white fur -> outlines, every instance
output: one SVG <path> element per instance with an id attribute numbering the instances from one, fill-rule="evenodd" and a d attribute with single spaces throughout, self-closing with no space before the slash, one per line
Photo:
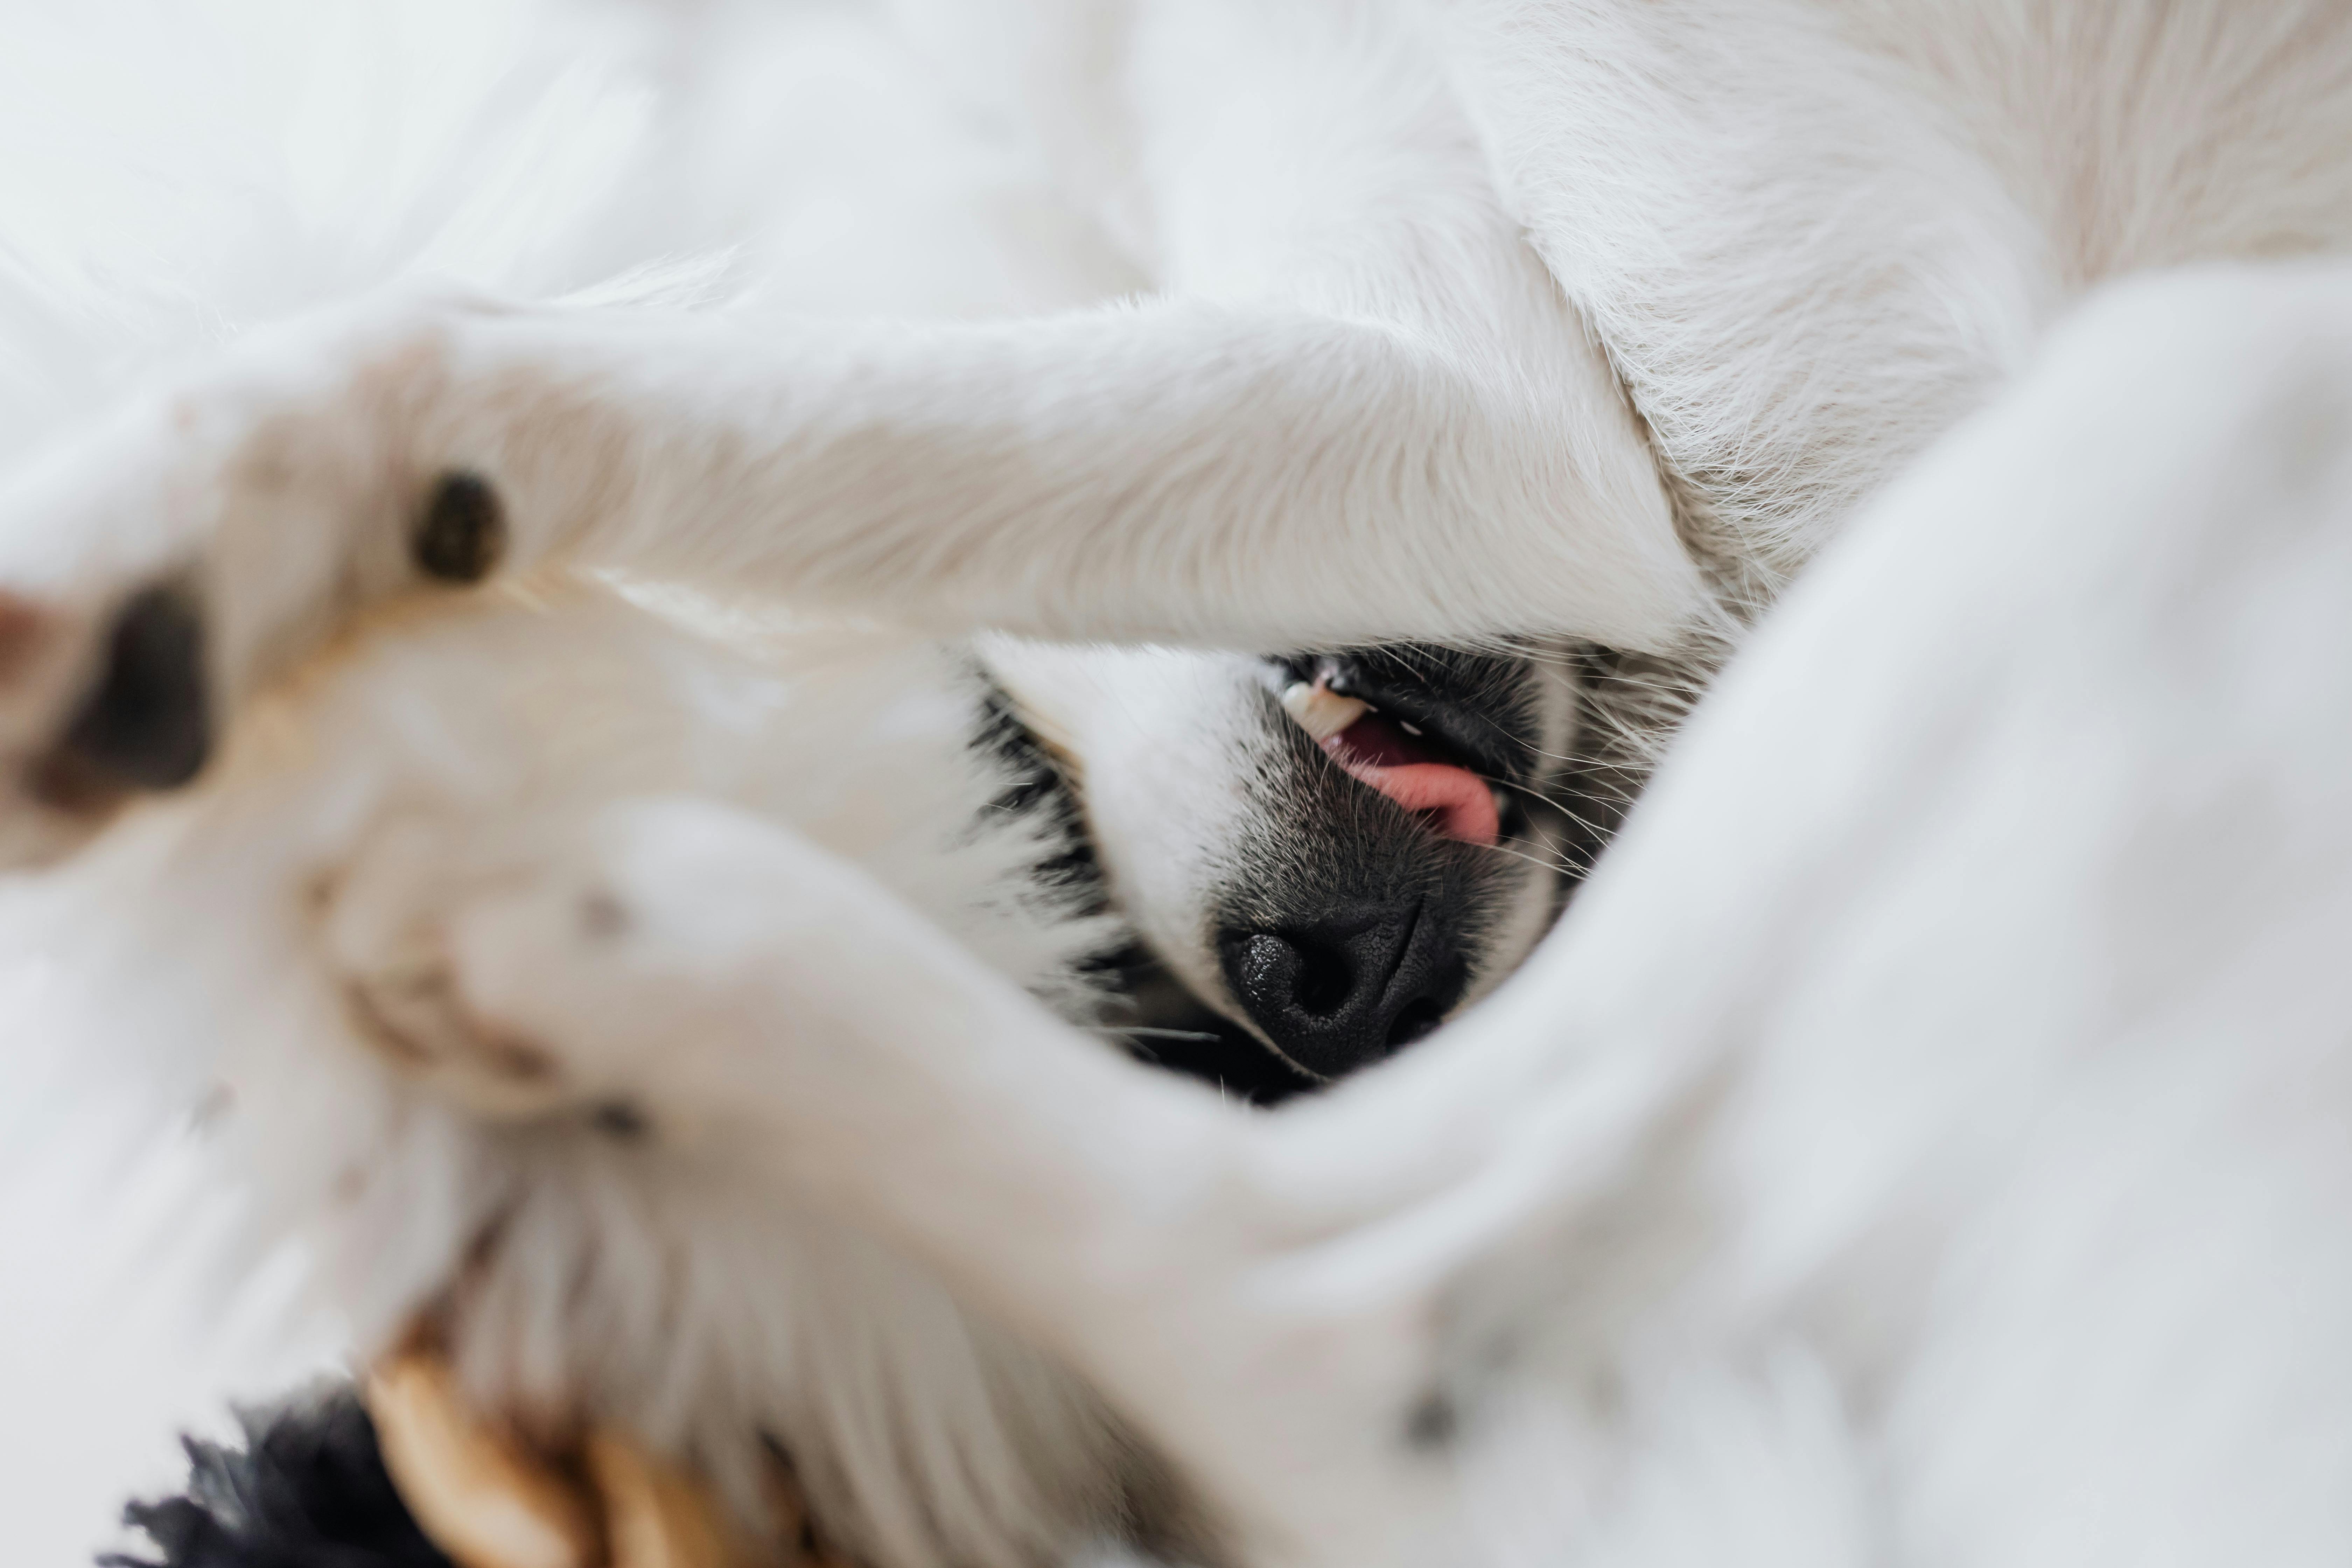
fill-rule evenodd
<path id="1" fill-rule="evenodd" d="M 16 687 L 15 743 L 37 746 L 117 584 L 195 553 L 218 599 L 219 678 L 230 694 L 328 625 L 326 593 L 394 592 L 399 523 L 444 467 L 484 469 L 510 499 L 523 561 L 561 550 L 738 590 L 748 584 L 954 634 L 974 628 L 1268 645 L 1568 632 L 1655 648 L 1713 624 L 1710 603 L 1743 607 L 1819 542 L 1839 515 L 2013 367 L 2046 317 L 2086 280 L 2154 261 L 2338 244 L 2326 154 L 2352 125 L 2352 89 L 2304 64 L 2342 43 L 2332 9 L 2241 25 L 2218 5 L 2133 23 L 2122 0 L 2102 0 L 2053 37 L 2000 8 L 1951 10 L 1898 50 L 1887 24 L 1799 6 L 1456 5 L 1433 22 L 1410 6 L 1133 5 L 1068 36 L 1058 5 L 1007 19 L 1014 51 L 1044 72 L 1023 95 L 1085 110 L 1037 132 L 1049 158 L 1092 136 L 1088 195 L 1162 292 L 1127 305 L 1013 323 L 666 321 L 414 299 L 245 343 L 230 363 L 149 399 L 24 478 L 0 512 L 15 582 L 79 622 Z M 2216 70 L 2159 135 L 2132 108 L 1988 142 L 1985 79 L 2092 82 L 2125 57 Z M 337 518 L 298 559 L 262 500 Z M 2241 195 L 2112 202 L 2109 190 L 2196 191 L 2236 180 Z M 1676 527 L 1717 581 L 1715 599 L 1675 540 Z"/>
<path id="2" fill-rule="evenodd" d="M 2351 1543 L 2352 1363 L 2336 1327 L 2352 1303 L 2339 943 L 2352 879 L 2341 805 L 2352 764 L 2335 723 L 2351 662 L 2330 606 L 2352 587 L 2352 286 L 2341 269 L 2242 273 L 2141 287 L 2084 318 L 2037 376 L 1921 466 L 1791 599 L 1708 705 L 1609 865 L 1531 965 L 1448 1038 L 1298 1110 L 1242 1119 L 1197 1090 L 1106 1059 L 842 865 L 740 813 L 691 802 L 632 806 L 541 865 L 459 902 L 456 972 L 477 1005 L 635 1082 L 711 1150 L 731 1151 L 914 1248 L 1084 1368 L 1209 1490 L 1248 1562 L 1944 1563 L 2335 1562 Z M 564 913 L 589 889 L 633 911 L 632 937 L 591 948 Z M 693 1042 L 654 1063 L 647 1038 Z"/>
<path id="3" fill-rule="evenodd" d="M 1069 966 L 1111 934 L 1030 880 L 1044 847 L 1026 822 L 989 812 L 1005 779 L 969 744 L 973 676 L 934 649 L 807 629 L 736 655 L 600 592 L 556 589 L 552 603 L 463 605 L 394 621 L 257 710 L 205 792 L 127 825 L 19 916 L 19 934 L 65 959 L 51 1006 L 74 1023 L 77 1046 L 133 1073 L 157 1113 L 205 1101 L 206 1181 L 241 1195 L 247 1268 L 292 1243 L 305 1258 L 312 1300 L 340 1313 L 362 1358 L 395 1342 L 420 1310 L 445 1313 L 458 1368 L 484 1405 L 557 1424 L 595 1411 L 709 1467 L 747 1516 L 757 1517 L 762 1432 L 780 1439 L 844 1543 L 898 1562 L 1031 1562 L 1119 1513 L 1131 1447 L 1086 1389 L 993 1326 L 961 1311 L 924 1268 L 698 1152 L 688 1129 L 655 1126 L 641 1144 L 596 1129 L 599 1106 L 635 1104 L 634 1089 L 579 1069 L 530 1074 L 486 1047 L 436 981 L 447 958 L 438 933 L 406 918 L 474 879 L 528 868 L 615 793 L 736 800 L 893 884 L 1006 973 L 1084 1018 L 1088 997 Z"/>
<path id="4" fill-rule="evenodd" d="M 2154 287 L 2084 323 L 2043 377 L 1919 473 L 1759 643 L 1567 930 L 1453 1038 L 1321 1104 L 1260 1123 L 1108 1058 L 855 869 L 737 804 L 643 800 L 561 824 L 500 872 L 388 885 L 397 929 L 431 931 L 474 1016 L 525 1028 L 601 1089 L 632 1088 L 699 1158 L 777 1179 L 924 1259 L 1087 1375 L 1206 1489 L 1244 1558 L 1277 1562 L 1789 1559 L 2327 1561 L 2341 1556 L 2345 1393 L 2333 939 L 2344 920 L 2336 712 L 2347 348 L 2337 274 Z M 124 590 L 193 560 L 212 613 L 218 690 L 243 702 L 367 601 L 407 587 L 401 526 L 443 468 L 480 470 L 508 500 L 522 564 L 567 556 L 889 617 L 926 631 L 1160 638 L 1243 648 L 1402 637 L 1588 636 L 1656 650 L 1723 632 L 1939 433 L 2004 383 L 2085 285 L 2145 265 L 2340 247 L 2352 97 L 2340 7 L 2009 5 L 1168 4 L 998 7 L 997 109 L 1044 108 L 1026 132 L 1159 293 L 1124 305 L 1006 323 L 773 321 L 402 297 L 252 339 L 48 457 L 0 500 L 5 582 L 51 619 L 0 721 L 16 756 L 38 751 Z M 20 851 L 57 851 L 89 829 L 20 802 L 7 823 Z M 617 941 L 583 939 L 583 895 L 629 911 Z"/>
<path id="5" fill-rule="evenodd" d="M 1071 966 L 1114 934 L 1031 879 L 1038 829 L 992 809 L 1002 770 L 970 747 L 980 680 L 968 658 L 906 636 L 731 613 L 687 594 L 551 580 L 487 602 L 398 610 L 259 697 L 204 795 L 139 816 L 67 877 L 12 890 L 5 915 L 25 1023 L 55 1037 L 12 1042 L 9 1080 L 35 1142 L 9 1168 L 5 1228 L 22 1262 L 64 1278 L 20 1281 L 12 1326 L 81 1321 L 60 1342 L 124 1368 L 53 1380 L 30 1342 L 0 1359 L 11 1400 L 6 1494 L 31 1555 L 81 1550 L 128 1494 L 168 1479 L 109 1453 L 146 1447 L 151 1410 L 209 1423 L 219 1381 L 268 1395 L 252 1373 L 281 1360 L 191 1334 L 214 1282 L 270 1281 L 238 1324 L 247 1341 L 299 1327 L 297 1367 L 375 1351 L 467 1278 L 453 1347 L 485 1405 L 546 1415 L 601 1409 L 673 1453 L 701 1456 L 743 1512 L 757 1512 L 761 1431 L 783 1440 L 838 1540 L 888 1562 L 1032 1563 L 1119 1515 L 1142 1460 L 1084 1386 L 956 1304 L 903 1253 L 698 1163 L 630 1152 L 573 1115 L 534 1125 L 551 1095 L 579 1112 L 578 1084 L 518 1086 L 477 1055 L 427 988 L 434 952 L 381 913 L 424 879 L 510 861 L 614 789 L 733 796 L 856 858 L 1076 1018 L 1096 1001 Z M 573 287 L 625 264 L 623 295 L 732 286 L 709 265 L 664 266 L 610 186 L 662 191 L 680 98 L 709 121 L 684 132 L 698 177 L 720 181 L 761 154 L 703 94 L 654 92 L 624 37 L 562 58 L 574 36 L 530 5 L 382 17 L 363 6 L 211 5 L 200 16 L 128 5 L 43 24 L 49 52 L 9 107 L 46 154 L 12 163 L 0 326 L 12 456 L 191 350 L 316 301 L 422 270 L 532 292 Z M 822 191 L 742 201 L 666 191 L 664 239 L 735 245 L 780 272 L 765 291 L 839 300 L 849 268 L 820 269 Z M 164 1145 L 172 1157 L 140 1182 L 143 1210 L 175 1213 L 202 1279 L 152 1254 L 104 1263 L 47 1230 L 73 1223 L 63 1179 L 117 1143 Z M 904 84 L 870 39 L 811 22 L 713 28 L 835 94 Z M 975 216 L 924 220 L 966 258 L 999 230 L 982 204 L 1028 188 L 978 152 L 956 171 Z M 934 260 L 901 268 L 898 298 L 932 310 L 1080 284 L 1013 267 L 942 301 Z M 163 1373 L 98 1325 L 204 1345 L 197 1371 Z M 380 1048 L 353 997 L 428 1044 L 453 1047 L 427 1060 Z M 134 1320 L 69 1298 L 85 1289 L 159 1294 Z M 467 1268 L 467 1252 L 489 1227 L 509 1239 L 488 1271 Z M 846 248 L 889 256 L 911 237 L 862 236 Z M 192 1108 L 204 1126 L 191 1149 L 177 1133 Z M 46 1481 L 61 1435 L 70 1468 Z"/>

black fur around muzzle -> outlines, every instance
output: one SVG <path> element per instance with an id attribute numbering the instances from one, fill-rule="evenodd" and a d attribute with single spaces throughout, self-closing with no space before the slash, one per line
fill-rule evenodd
<path id="1" fill-rule="evenodd" d="M 1252 831 L 1216 908 L 1216 952 L 1234 1001 L 1283 1058 L 1316 1079 L 1339 1079 L 1423 1038 L 1462 1002 L 1530 874 L 1528 857 L 1517 849 L 1559 768 L 1538 742 L 1545 668 L 1529 659 L 1413 647 L 1281 660 L 1285 674 L 1370 703 L 1372 710 L 1405 725 L 1433 755 L 1485 779 L 1496 794 L 1502 839 L 1493 847 L 1454 840 L 1339 769 L 1300 729 L 1283 723 L 1284 763 L 1252 780 Z"/>

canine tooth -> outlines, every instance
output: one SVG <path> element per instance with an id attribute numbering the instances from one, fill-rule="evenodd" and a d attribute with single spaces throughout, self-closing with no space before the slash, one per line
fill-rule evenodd
<path id="1" fill-rule="evenodd" d="M 1343 732 L 1369 710 L 1370 704 L 1359 700 L 1341 696 L 1321 685 L 1300 681 L 1286 688 L 1280 698 L 1283 705 L 1297 722 L 1318 743 Z"/>

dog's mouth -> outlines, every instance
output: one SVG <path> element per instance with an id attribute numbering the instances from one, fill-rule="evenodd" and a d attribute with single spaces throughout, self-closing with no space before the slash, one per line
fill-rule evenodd
<path id="1" fill-rule="evenodd" d="M 1525 744 L 1492 718 L 1423 673 L 1390 668 L 1400 661 L 1379 656 L 1326 656 L 1279 661 L 1284 709 L 1345 773 L 1406 810 L 1439 837 L 1485 847 L 1494 846 L 1514 827 Z"/>

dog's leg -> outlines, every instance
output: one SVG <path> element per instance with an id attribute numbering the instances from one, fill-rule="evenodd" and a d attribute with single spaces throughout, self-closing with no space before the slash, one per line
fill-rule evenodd
<path id="1" fill-rule="evenodd" d="M 1311 6 L 1279 19 L 1236 2 L 1142 7 L 1127 59 L 1138 199 L 1149 205 L 1165 296 L 1047 320 L 921 326 L 492 306 L 416 297 L 249 339 L 222 365 L 128 412 L 0 495 L 0 572 L 13 667 L 0 698 L 0 739 L 21 796 L 66 810 L 121 787 L 170 785 L 202 763 L 205 735 L 257 679 L 328 635 L 355 607 L 417 584 L 569 557 L 875 615 L 948 635 L 986 626 L 1045 637 L 1187 641 L 1254 648 L 1570 631 L 1631 647 L 1668 642 L 1706 603 L 1643 440 L 1598 349 L 1503 213 L 1433 55 L 1403 22 Z"/>
<path id="2" fill-rule="evenodd" d="M 513 1114 L 625 1116 L 635 1140 L 667 1142 L 716 1169 L 810 1194 L 943 1262 L 973 1304 L 1004 1317 L 1093 1374 L 1117 1404 L 1143 1415 L 1262 1561 L 1280 1561 L 1362 1531 L 1366 1549 L 1437 1548 L 1454 1533 L 1447 1466 L 1413 1444 L 1424 1271 L 1310 1258 L 1315 1207 L 1259 1188 L 1253 1169 L 1260 1121 L 1201 1088 L 1139 1067 L 1105 1043 L 1069 1028 L 869 880 L 767 820 L 696 800 L 626 804 L 504 853 L 437 860 L 396 837 L 350 871 L 339 894 L 401 939 L 385 952 L 401 979 L 414 984 L 419 952 L 440 954 L 438 1027 L 480 1038 L 413 1041 L 410 1054 L 484 1077 L 476 1104 L 509 1104 L 503 1063 L 527 1054 L 536 1101 Z M 1367 1476 L 1384 1477 L 1385 1506 L 1368 1515 L 1354 1495 Z M 338 959 L 364 983 L 365 952 L 344 940 Z"/>
<path id="3" fill-rule="evenodd" d="M 1445 1416 L 1467 1334 L 1566 1323 L 1609 1463 L 1651 1462 L 1613 1423 L 1650 1396 L 1615 1335 L 1657 1330 L 1736 1383 L 1756 1347 L 1790 1343 L 1923 1426 L 1875 1461 L 1889 1529 L 1927 1528 L 1953 1508 L 1994 1545 L 2032 1529 L 2051 1476 L 2149 1490 L 2169 1472 L 2126 1391 L 2218 1356 L 2252 1380 L 2197 1451 L 2262 1453 L 2264 1478 L 2313 1476 L 2308 1442 L 2341 1440 L 2343 1410 L 2304 1411 L 2308 1378 L 2352 1369 L 2324 1332 L 2284 1357 L 2232 1362 L 2199 1315 L 2143 1317 L 2134 1292 L 2149 1277 L 2268 1322 L 2283 1301 L 2341 1302 L 2341 930 L 2352 848 L 2344 828 L 2342 710 L 2351 437 L 2352 321 L 2343 276 L 2282 274 L 2144 289 L 2086 320 L 2042 379 L 1905 484 L 1750 650 L 1551 948 L 1442 1042 L 1299 1109 L 1253 1119 L 1118 1060 L 1052 1020 L 852 874 L 761 823 L 693 805 L 630 808 L 530 883 L 488 888 L 448 917 L 457 987 L 484 1019 L 544 1041 L 593 1094 L 642 1093 L 656 1134 L 725 1143 L 908 1242 L 1096 1379 L 1226 1505 L 1265 1561 L 1463 1561 L 1470 1536 Z M 2255 1531 L 2276 1503 L 2327 1511 L 2326 1483 L 2229 1488 L 2231 1460 L 2197 1473 L 2200 1502 Z M 2137 1129 L 2110 1152 L 2151 1163 L 2144 1200 L 2036 1113 L 2076 1106 Z M 2064 1424 L 2016 1367 L 2109 1366 L 2115 1320 L 2149 1330 L 2128 1377 L 2075 1379 Z M 2221 1159 L 2285 1151 L 2184 1202 L 2174 1142 L 2182 1115 Z M 2006 1434 L 1997 1456 L 1941 1450 L 1940 1401 L 1989 1353 L 1964 1409 Z M 2011 1315 L 1939 1322 L 1917 1302 L 1931 1282 Z M 2057 1259 L 2029 1251 L 2053 1215 L 2089 1228 Z M 1871 1245 L 1891 1226 L 1925 1254 L 1888 1268 Z M 1833 1328 L 1843 1289 L 1871 1334 Z M 1997 656 L 1958 661 L 1951 650 L 1988 635 Z"/>

